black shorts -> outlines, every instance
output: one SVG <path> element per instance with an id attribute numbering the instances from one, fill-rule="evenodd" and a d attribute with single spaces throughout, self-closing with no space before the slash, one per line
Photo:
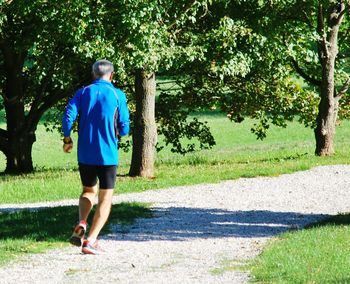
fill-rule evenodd
<path id="1" fill-rule="evenodd" d="M 97 178 L 99 181 L 99 188 L 102 189 L 114 189 L 116 180 L 116 176 L 117 166 L 114 165 L 110 166 L 103 166 L 91 165 L 83 164 L 79 163 L 79 170 L 81 179 L 83 186 L 90 187 L 94 187 L 97 183 Z"/>

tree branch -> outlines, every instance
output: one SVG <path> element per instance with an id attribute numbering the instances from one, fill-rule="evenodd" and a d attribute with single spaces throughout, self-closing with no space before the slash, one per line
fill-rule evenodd
<path id="1" fill-rule="evenodd" d="M 31 129 L 36 126 L 39 121 L 46 110 L 53 106 L 61 100 L 70 96 L 74 91 L 73 89 L 76 85 L 77 87 L 86 85 L 90 82 L 91 78 L 89 73 L 85 73 L 77 78 L 81 79 L 75 82 L 72 89 L 61 90 L 56 88 L 56 90 L 53 85 L 42 86 L 42 90 L 43 92 L 40 97 L 40 101 L 36 99 L 33 103 L 27 116 L 27 129 Z M 43 96 L 45 89 L 49 89 L 49 95 Z M 47 77 L 46 82 L 53 83 Z"/>
<path id="2" fill-rule="evenodd" d="M 336 24 L 340 25 L 339 24 L 341 23 L 342 19 L 343 18 L 345 14 L 348 9 L 346 8 L 344 3 L 343 1 L 339 1 L 340 3 L 338 5 L 335 16 Z"/>
<path id="3" fill-rule="evenodd" d="M 319 53 L 320 59 L 328 58 L 329 56 L 329 52 L 327 44 L 327 39 L 324 24 L 324 17 L 323 8 L 322 4 L 319 4 L 318 9 L 318 24 L 317 29 L 321 39 L 319 44 L 321 48 L 319 51 Z M 324 54 L 323 55 L 320 51 L 323 51 Z"/>
<path id="4" fill-rule="evenodd" d="M 38 106 L 35 110 L 35 112 L 32 108 L 31 110 L 27 116 L 26 125 L 26 130 L 31 131 L 36 127 L 45 111 L 56 104 L 58 101 L 68 96 L 71 92 L 67 91 L 63 91 L 59 93 L 57 93 L 54 95 L 46 96 L 41 102 L 40 106 Z"/>
<path id="5" fill-rule="evenodd" d="M 192 0 L 188 2 L 185 6 L 182 12 L 182 14 L 187 14 L 188 12 L 196 2 L 196 0 Z M 174 21 L 169 24 L 167 28 L 169 30 L 174 26 L 176 25 L 177 21 L 175 18 Z"/>
<path id="6" fill-rule="evenodd" d="M 318 24 L 317 29 L 320 34 L 324 33 L 324 22 L 323 9 L 322 4 L 319 4 L 318 9 L 318 14 L 317 21 L 318 19 L 317 24 Z"/>
<path id="7" fill-rule="evenodd" d="M 307 25 L 312 29 L 314 29 L 314 26 L 311 19 L 308 17 L 308 15 L 305 10 L 302 10 L 302 13 L 305 18 Z"/>
<path id="8" fill-rule="evenodd" d="M 317 86 L 321 86 L 322 82 L 319 80 L 308 75 L 299 65 L 296 60 L 292 58 L 291 61 L 293 66 L 295 70 L 300 76 L 311 84 Z"/>
<path id="9" fill-rule="evenodd" d="M 291 58 L 291 62 L 296 72 L 304 79 L 311 84 L 317 86 L 321 86 L 322 82 L 321 81 L 314 78 L 306 73 L 300 66 L 296 60 L 292 57 Z M 284 33 L 283 37 L 283 41 L 287 49 L 288 49 L 288 43 Z"/>
<path id="10" fill-rule="evenodd" d="M 348 79 L 343 85 L 341 89 L 337 92 L 336 93 L 334 97 L 336 98 L 340 98 L 347 93 L 348 90 L 350 86 L 350 78 L 348 78 Z"/>

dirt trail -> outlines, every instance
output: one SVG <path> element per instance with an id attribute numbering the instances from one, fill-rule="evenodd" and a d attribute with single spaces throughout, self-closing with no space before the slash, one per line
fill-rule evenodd
<path id="1" fill-rule="evenodd" d="M 344 202 L 350 199 L 350 166 L 339 165 L 333 166 L 318 167 L 308 171 L 274 177 L 242 179 L 211 184 L 172 188 L 117 196 L 114 202 L 135 201 L 152 203 L 154 218 L 139 219 L 129 227 L 113 226 L 113 233 L 102 238 L 101 245 L 107 252 L 97 256 L 81 255 L 79 249 L 73 247 L 30 256 L 0 268 L 0 283 L 171 283 L 246 283 L 249 279 L 249 273 L 240 271 L 234 268 L 259 254 L 267 240 L 284 231 L 303 227 L 304 225 L 337 213 L 350 211 L 350 203 Z M 71 200 L 50 204 L 23 205 L 27 207 L 54 206 L 77 203 Z M 16 205 L 0 205 L 0 211 L 16 210 Z"/>

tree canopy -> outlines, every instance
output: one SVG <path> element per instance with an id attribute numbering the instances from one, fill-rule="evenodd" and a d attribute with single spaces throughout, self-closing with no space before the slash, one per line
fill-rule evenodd
<path id="1" fill-rule="evenodd" d="M 300 0 L 261 1 L 223 0 L 183 0 L 177 1 L 163 0 L 71 1 L 67 2 L 38 0 L 30 1 L 18 0 L 8 1 L 0 0 L 0 88 L 7 126 L 0 131 L 0 149 L 7 157 L 7 170 L 14 172 L 32 171 L 31 151 L 37 125 L 44 112 L 58 104 L 64 104 L 77 88 L 89 83 L 91 63 L 100 58 L 108 58 L 114 62 L 116 85 L 123 88 L 129 95 L 132 113 L 139 98 L 131 96 L 135 93 L 135 79 L 140 71 L 172 76 L 179 87 L 177 92 L 162 90 L 157 102 L 156 115 L 160 133 L 164 135 L 166 144 L 172 144 L 173 151 L 183 153 L 213 146 L 215 142 L 207 125 L 195 118 L 189 119 L 190 114 L 198 110 L 219 109 L 227 114 L 229 119 L 239 122 L 249 116 L 258 120 L 252 131 L 260 138 L 264 138 L 270 123 L 286 127 L 286 121 L 295 118 L 314 129 L 317 143 L 316 153 L 322 155 L 332 154 L 333 148 L 334 126 L 339 113 L 340 118 L 349 118 L 349 102 L 347 94 L 349 83 L 349 1 L 321 0 L 306 1 Z M 191 139 L 196 136 L 200 143 L 181 144 L 182 138 Z"/>
<path id="2" fill-rule="evenodd" d="M 332 129 L 326 129 L 321 126 L 334 124 L 338 109 L 337 95 L 340 99 L 340 117 L 348 117 L 348 98 L 343 96 L 347 93 L 349 84 L 348 65 L 349 44 L 347 39 L 349 35 L 349 20 L 345 16 L 348 9 L 348 1 L 257 1 L 214 1 L 210 8 L 209 16 L 201 19 L 201 30 L 194 30 L 197 46 L 201 48 L 203 57 L 197 59 L 193 65 L 187 65 L 182 71 L 191 76 L 183 89 L 183 98 L 205 107 L 218 108 L 227 113 L 228 117 L 238 123 L 246 117 L 252 117 L 259 121 L 252 130 L 260 138 L 264 138 L 271 123 L 280 126 L 286 126 L 286 121 L 294 118 L 315 129 L 316 141 L 325 140 L 331 141 L 334 133 Z M 331 105 L 333 118 L 320 117 L 327 112 L 322 111 L 325 107 L 323 101 L 326 101 L 325 105 Z M 332 154 L 332 147 L 323 152 L 322 147 L 316 149 L 317 154 Z M 334 60 L 334 73 L 324 71 L 332 65 Z M 329 84 L 325 87 L 326 82 L 331 82 L 335 78 L 334 88 Z M 330 137 L 321 139 L 322 133 L 328 133 Z M 326 95 L 326 89 L 331 89 L 332 95 Z M 330 51 L 322 54 L 322 49 Z M 333 49 L 334 57 L 329 56 Z"/>
<path id="3" fill-rule="evenodd" d="M 168 69 L 179 56 L 193 58 L 195 53 L 192 48 L 176 44 L 177 35 L 186 23 L 192 20 L 207 5 L 205 1 L 130 1 L 77 1 L 66 3 L 55 1 L 15 1 L 0 1 L 1 16 L 0 21 L 0 67 L 1 77 L 0 86 L 6 117 L 7 127 L 0 132 L 0 150 L 4 152 L 7 158 L 7 171 L 16 173 L 32 171 L 31 147 L 36 138 L 35 131 L 38 123 L 44 112 L 54 105 L 63 104 L 73 94 L 75 89 L 88 83 L 90 79 L 90 66 L 97 59 L 107 57 L 115 63 L 116 78 L 117 86 L 130 87 L 129 94 L 133 94 L 133 85 L 135 70 L 141 68 L 155 72 L 161 68 Z"/>

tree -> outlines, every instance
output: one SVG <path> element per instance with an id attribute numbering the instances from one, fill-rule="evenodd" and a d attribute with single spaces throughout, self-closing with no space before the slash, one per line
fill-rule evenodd
<path id="1" fill-rule="evenodd" d="M 91 59 L 79 51 L 86 42 L 83 36 L 89 33 L 89 23 L 95 21 L 87 16 L 93 7 L 87 5 L 79 1 L 67 5 L 61 1 L 18 1 L 0 1 L 0 8 L 1 12 L 0 25 L 0 87 L 3 104 L 6 116 L 6 129 L 0 129 L 0 149 L 5 155 L 7 159 L 6 172 L 16 174 L 25 173 L 33 171 L 33 165 L 31 153 L 33 144 L 36 139 L 35 132 L 40 119 L 44 113 L 62 99 L 71 95 L 76 88 L 86 83 L 90 77 L 86 67 L 90 69 Z"/>
<path id="2" fill-rule="evenodd" d="M 260 1 L 216 1 L 211 7 L 211 16 L 202 20 L 201 26 L 207 27 L 202 36 L 198 33 L 198 46 L 204 46 L 204 59 L 198 60 L 195 65 L 197 67 L 186 87 L 186 97 L 195 97 L 197 102 L 210 101 L 212 107 L 218 107 L 227 113 L 230 119 L 238 122 L 249 116 L 260 120 L 253 130 L 260 138 L 264 138 L 270 123 L 282 126 L 286 126 L 286 121 L 296 117 L 307 125 L 314 128 L 316 141 L 316 154 L 322 156 L 334 153 L 333 141 L 339 101 L 346 94 L 350 83 L 346 68 L 349 62 L 349 46 L 348 42 L 349 21 L 345 17 L 349 3 L 345 1 L 301 1 L 296 0 L 274 1 Z M 302 86 L 294 78 L 301 77 L 309 87 Z"/>
<path id="3" fill-rule="evenodd" d="M 192 23 L 205 5 L 206 1 L 183 0 L 174 2 L 169 0 L 158 1 L 154 0 L 145 1 L 135 0 L 127 0 L 125 1 L 113 1 L 105 4 L 105 11 L 108 13 L 112 26 L 104 26 L 108 34 L 113 34 L 113 40 L 118 46 L 114 56 L 119 63 L 117 67 L 119 76 L 134 85 L 135 100 L 136 108 L 134 117 L 132 161 L 129 173 L 132 176 L 154 177 L 154 159 L 157 142 L 157 131 L 155 117 L 155 103 L 156 91 L 155 76 L 158 71 L 168 69 L 174 65 L 180 54 L 185 55 L 181 58 L 188 61 L 196 52 L 179 44 L 177 40 L 185 26 Z M 197 123 L 195 127 L 200 128 L 201 124 Z M 166 122 L 170 120 L 162 120 L 161 125 Z M 130 79 L 132 73 L 133 80 Z"/>
<path id="4" fill-rule="evenodd" d="M 346 13 L 349 9 L 349 5 L 348 1 L 342 1 L 312 1 L 307 5 L 301 1 L 297 1 L 288 7 L 284 8 L 284 13 L 288 13 L 290 19 L 287 24 L 280 26 L 286 30 L 279 30 L 278 34 L 283 41 L 289 54 L 288 58 L 294 71 L 302 77 L 310 86 L 314 86 L 318 91 L 320 98 L 315 130 L 316 148 L 315 153 L 320 156 L 332 155 L 334 152 L 334 136 L 339 107 L 339 100 L 347 93 L 350 83 L 350 78 L 346 71 L 349 50 L 348 39 L 349 23 L 348 19 L 344 19 Z M 295 30 L 299 36 L 299 40 L 296 36 Z M 280 21 L 283 19 L 275 17 Z"/>
<path id="5" fill-rule="evenodd" d="M 107 57 L 115 62 L 117 83 L 119 86 L 135 84 L 137 108 L 134 135 L 135 149 L 150 149 L 147 153 L 134 150 L 138 157 L 133 159 L 132 175 L 140 175 L 153 176 L 153 154 L 156 142 L 156 133 L 154 129 L 154 100 L 155 94 L 154 81 L 149 79 L 150 87 L 147 86 L 148 80 L 140 80 L 145 74 L 154 79 L 154 74 L 161 68 L 167 69 L 172 65 L 177 53 L 185 54 L 187 58 L 193 57 L 194 52 L 176 44 L 177 34 L 188 21 L 194 21 L 194 17 L 206 1 L 162 1 L 161 6 L 158 1 L 121 0 L 117 1 L 75 1 L 67 6 L 64 2 L 38 0 L 29 2 L 18 0 L 18 1 L 0 1 L 0 69 L 1 75 L 0 88 L 6 115 L 6 129 L 0 130 L 0 150 L 6 155 L 7 161 L 6 173 L 32 172 L 33 168 L 31 153 L 32 146 L 36 138 L 35 133 L 37 125 L 44 112 L 53 106 L 62 105 L 72 95 L 75 90 L 88 82 L 91 63 L 97 59 Z M 150 115 L 147 121 L 143 120 L 145 110 L 150 110 Z M 151 133 L 150 139 L 139 139 L 138 136 Z M 191 128 L 200 128 L 202 124 L 198 123 Z M 144 144 L 139 147 L 138 140 Z M 149 107 L 143 108 L 144 102 Z M 143 164 L 143 159 L 149 162 Z M 148 131 L 150 125 L 153 129 Z M 182 120 L 181 125 L 186 125 Z M 149 167 L 145 171 L 141 169 Z M 147 157 L 148 152 L 151 156 Z"/>

